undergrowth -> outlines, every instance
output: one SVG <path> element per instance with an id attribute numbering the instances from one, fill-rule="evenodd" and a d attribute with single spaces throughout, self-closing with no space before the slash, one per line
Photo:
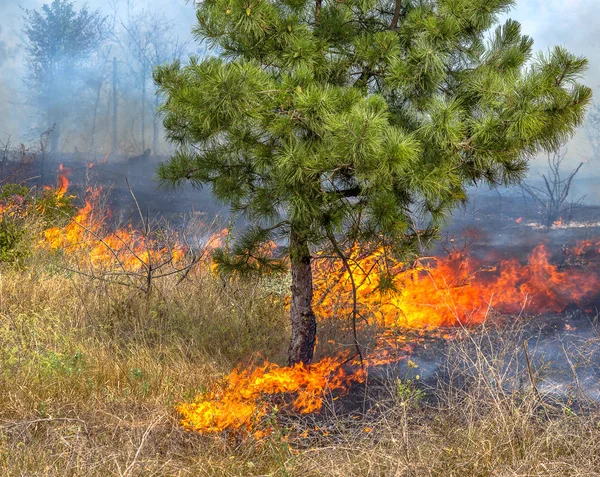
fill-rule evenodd
<path id="1" fill-rule="evenodd" d="M 465 331 L 467 338 L 451 344 L 443 357 L 446 373 L 434 388 L 425 388 L 417 381 L 397 377 L 363 394 L 370 404 L 365 412 L 340 413 L 336 402 L 330 402 L 323 414 L 287 422 L 273 419 L 274 432 L 262 440 L 207 437 L 182 430 L 174 405 L 192 400 L 238 364 L 246 365 L 266 358 L 282 364 L 289 333 L 281 287 L 272 276 L 268 282 L 221 281 L 202 262 L 182 280 L 177 274 L 156 281 L 150 294 L 64 269 L 61 257 L 35 249 L 16 264 L 3 264 L 0 270 L 0 475 L 7 476 L 410 476 L 600 476 L 600 414 L 594 406 L 576 408 L 550 402 L 531 386 L 522 388 L 507 383 L 506 362 L 521 352 L 518 332 Z M 327 329 L 320 339 L 327 342 Z"/>

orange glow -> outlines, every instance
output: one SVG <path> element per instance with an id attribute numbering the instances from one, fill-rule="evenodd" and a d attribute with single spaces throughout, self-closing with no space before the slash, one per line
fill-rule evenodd
<path id="1" fill-rule="evenodd" d="M 545 245 L 541 244 L 533 250 L 526 264 L 522 264 L 516 259 L 503 260 L 493 267 L 462 254 L 419 262 L 411 268 L 402 263 L 388 261 L 389 270 L 396 280 L 396 290 L 385 292 L 380 290 L 379 272 L 383 271 L 385 255 L 381 249 L 365 257 L 358 257 L 358 250 L 353 253 L 350 261 L 358 288 L 359 311 L 362 317 L 371 317 L 383 327 L 432 328 L 483 323 L 490 309 L 510 314 L 519 313 L 524 305 L 529 313 L 562 312 L 570 303 L 585 308 L 593 299 L 597 299 L 600 286 L 600 278 L 597 273 L 573 268 L 563 270 L 549 261 L 550 257 Z M 314 270 L 315 296 L 315 310 L 320 317 L 345 317 L 350 313 L 351 292 L 349 276 L 340 263 L 317 259 Z"/>
<path id="2" fill-rule="evenodd" d="M 64 167 L 62 163 L 58 167 L 59 171 L 57 181 L 57 186 L 55 192 L 57 198 L 59 199 L 63 197 L 67 192 L 70 185 L 69 179 L 67 177 L 70 171 L 70 169 Z M 45 187 L 46 190 L 51 190 L 51 187 Z"/>
<path id="3" fill-rule="evenodd" d="M 451 339 L 445 327 L 481 324 L 492 309 L 505 314 L 519 314 L 523 308 L 530 313 L 563 312 L 570 303 L 584 309 L 599 299 L 600 270 L 580 266 L 572 257 L 594 258 L 600 251 L 600 240 L 586 240 L 564 250 L 568 264 L 577 266 L 560 267 L 552 262 L 546 245 L 537 245 L 525 262 L 514 258 L 498 261 L 476 259 L 465 253 L 455 253 L 445 258 L 421 259 L 412 264 L 391 260 L 381 248 L 371 252 L 365 247 L 352 249 L 349 261 L 358 290 L 359 327 L 367 321 L 378 324 L 384 331 L 377 337 L 375 349 L 369 351 L 362 362 L 346 353 L 324 358 L 314 364 L 285 367 L 266 362 L 259 366 L 237 368 L 212 389 L 202 394 L 192 403 L 181 403 L 177 407 L 184 428 L 202 433 L 229 432 L 261 438 L 269 434 L 270 428 L 261 425 L 265 418 L 277 412 L 317 413 L 323 408 L 325 395 L 341 396 L 348 392 L 352 384 L 365 382 L 369 368 L 409 358 L 414 348 L 430 337 Z M 107 270 L 124 269 L 128 272 L 143 269 L 150 263 L 177 263 L 186 253 L 184 246 L 167 247 L 130 225 L 113 232 L 107 232 L 108 212 L 101 214 L 99 204 L 100 190 L 90 190 L 82 207 L 67 225 L 48 229 L 43 233 L 42 246 L 52 251 L 61 251 L 69 257 Z M 341 261 L 319 257 L 313 262 L 314 308 L 320 320 L 345 320 L 350 315 L 351 293 L 350 278 Z M 230 230 L 224 229 L 207 239 L 204 247 L 208 252 L 226 243 Z M 68 190 L 67 171 L 62 168 L 56 195 L 62 197 Z M 383 271 L 394 278 L 395 287 L 385 286 Z M 275 243 L 269 243 L 264 250 L 275 253 Z M 214 265 L 207 261 L 203 264 L 209 271 Z M 417 366 L 408 360 L 408 368 Z"/>
<path id="4" fill-rule="evenodd" d="M 216 249 L 223 246 L 229 234 L 229 229 L 224 227 L 221 231 L 214 234 L 209 237 L 204 247 L 204 249 L 208 252 L 214 251 Z"/>
<path id="5" fill-rule="evenodd" d="M 108 213 L 103 215 L 97 213 L 100 189 L 88 191 L 88 196 L 84 206 L 80 208 L 74 218 L 65 227 L 53 227 L 44 231 L 42 245 L 52 251 L 60 250 L 73 257 L 81 259 L 87 258 L 91 265 L 105 268 L 116 267 L 123 268 L 128 271 L 136 271 L 147 267 L 150 263 L 155 265 L 170 260 L 175 264 L 185 255 L 185 249 L 179 245 L 169 248 L 159 244 L 130 225 L 111 233 L 105 232 L 105 224 Z"/>
<path id="6" fill-rule="evenodd" d="M 490 267 L 489 260 L 480 260 L 470 257 L 465 253 L 455 253 L 446 258 L 432 258 L 418 261 L 411 268 L 401 262 L 390 261 L 381 248 L 367 255 L 357 248 L 351 255 L 350 261 L 358 288 L 359 315 L 364 318 L 370 318 L 385 329 L 431 329 L 481 324 L 492 310 L 507 314 L 517 314 L 523 310 L 532 314 L 564 311 L 569 304 L 586 309 L 598 296 L 600 285 L 600 273 L 573 267 L 562 269 L 550 261 L 551 257 L 545 245 L 540 244 L 531 252 L 525 264 L 514 258 L 500 261 Z M 350 278 L 339 260 L 315 260 L 313 265 L 314 309 L 320 319 L 346 318 L 350 313 L 351 293 Z M 571 255 L 600 254 L 600 241 L 587 240 L 579 242 L 566 252 Z M 395 277 L 395 290 L 381 291 L 379 273 L 383 270 L 384 259 L 388 261 L 389 273 Z M 205 246 L 209 251 L 223 245 L 230 230 L 224 229 L 209 238 Z M 276 246 L 271 243 L 266 248 L 272 251 Z M 376 362 L 390 360 L 378 357 Z"/>
<path id="7" fill-rule="evenodd" d="M 581 256 L 591 254 L 600 254 L 600 241 L 592 240 L 585 240 L 577 243 L 575 247 L 573 247 L 572 252 L 575 256 Z"/>
<path id="8" fill-rule="evenodd" d="M 504 313 L 518 314 L 524 305 L 529 313 L 561 312 L 571 303 L 583 307 L 597 299 L 600 280 L 598 274 L 576 268 L 562 270 L 550 262 L 550 255 L 544 245 L 539 245 L 532 251 L 526 263 L 513 259 L 505 260 L 492 267 L 465 254 L 454 254 L 447 258 L 421 260 L 411 267 L 399 262 L 387 262 L 392 274 L 396 276 L 397 290 L 384 292 L 380 290 L 379 276 L 385 257 L 383 249 L 367 254 L 357 248 L 351 255 L 350 261 L 358 288 L 359 315 L 373 319 L 386 330 L 378 336 L 375 349 L 369 351 L 362 362 L 355 357 L 349 361 L 345 355 L 324 359 L 308 366 L 281 367 L 268 363 L 256 368 L 234 370 L 219 386 L 200 396 L 192 404 L 181 404 L 177 407 L 184 427 L 202 433 L 228 432 L 251 434 L 260 437 L 268 434 L 268 429 L 256 431 L 262 419 L 277 407 L 281 410 L 308 413 L 321 411 L 325 392 L 332 391 L 343 396 L 351 384 L 365 381 L 369 368 L 409 358 L 415 346 L 431 339 L 454 339 L 445 327 L 483 323 L 491 308 Z M 345 317 L 350 314 L 351 292 L 349 276 L 339 261 L 322 259 L 314 261 L 315 310 L 321 320 Z M 577 245 L 573 250 L 580 254 L 596 248 L 600 242 L 589 241 Z M 408 368 L 416 368 L 416 364 L 408 359 Z M 285 394 L 294 398 L 284 400 Z M 349 372 L 341 366 L 345 362 Z"/>
<path id="9" fill-rule="evenodd" d="M 181 423 L 185 428 L 203 433 L 228 431 L 237 432 L 250 432 L 256 423 L 278 405 L 306 415 L 322 409 L 324 396 L 328 393 L 344 394 L 352 383 L 364 381 L 364 374 L 361 370 L 348 375 L 343 367 L 347 355 L 341 355 L 334 358 L 325 358 L 316 363 L 308 365 L 298 364 L 292 367 L 283 367 L 267 362 L 253 369 L 236 369 L 215 389 L 202 395 L 192 404 L 182 403 L 177 408 L 182 417 Z M 289 405 L 284 396 L 294 396 Z"/>

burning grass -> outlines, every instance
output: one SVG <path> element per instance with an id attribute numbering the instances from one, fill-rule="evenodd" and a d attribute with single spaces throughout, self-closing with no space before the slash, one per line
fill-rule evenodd
<path id="1" fill-rule="evenodd" d="M 545 244 L 538 244 L 524 263 L 515 257 L 498 261 L 471 257 L 465 253 L 455 253 L 446 257 L 432 258 L 409 265 L 391 261 L 381 249 L 368 253 L 357 249 L 350 255 L 362 316 L 370 317 L 385 328 L 397 327 L 422 329 L 482 324 L 492 308 L 504 314 L 519 314 L 524 305 L 528 313 L 561 313 L 570 305 L 589 310 L 597 303 L 600 286 L 600 274 L 589 267 L 583 268 L 570 267 L 562 269 L 551 261 L 552 256 Z M 320 261 L 316 271 L 315 284 L 319 314 L 324 317 L 348 315 L 351 291 L 349 275 L 341 263 Z M 566 250 L 566 256 L 572 259 L 583 254 L 597 261 L 598 244 L 593 241 L 580 241 L 570 250 Z M 382 291 L 381 275 L 390 274 L 395 277 L 395 289 Z"/>
<path id="2" fill-rule="evenodd" d="M 101 189 L 87 191 L 85 205 L 78 210 L 76 214 L 66 226 L 57 226 L 49 228 L 43 232 L 43 238 L 39 245 L 47 248 L 51 251 L 60 251 L 79 260 L 86 256 L 87 262 L 93 267 L 111 270 L 119 268 L 126 272 L 135 272 L 149 267 L 151 263 L 159 264 L 170 263 L 175 265 L 181 261 L 186 252 L 185 247 L 179 243 L 163 244 L 150 235 L 148 230 L 136 229 L 130 224 L 113 232 L 106 232 L 106 223 L 110 215 L 103 212 L 99 206 Z M 62 185 L 57 194 L 63 193 Z"/>
<path id="3" fill-rule="evenodd" d="M 181 281 L 182 272 L 157 278 L 149 294 L 117 282 L 72 270 L 74 263 L 105 271 L 124 263 L 126 273 L 146 272 L 125 257 L 138 255 L 144 263 L 176 262 L 171 252 L 178 246 L 157 241 L 143 242 L 144 233 L 128 227 L 112 232 L 89 200 L 71 221 L 33 227 L 41 240 L 19 267 L 3 266 L 0 283 L 0 474 L 9 476 L 258 475 L 334 476 L 338 475 L 529 476 L 600 475 L 597 443 L 600 438 L 600 413 L 595 406 L 557 400 L 540 386 L 536 392 L 521 357 L 518 372 L 506 373 L 505 363 L 522 352 L 522 336 L 514 330 L 462 329 L 437 358 L 447 366 L 439 379 L 424 384 L 414 376 L 425 371 L 412 361 L 411 377 L 395 374 L 364 384 L 387 364 L 407 357 L 418 347 L 432 346 L 426 336 L 443 336 L 447 330 L 425 331 L 421 328 L 483 321 L 491 306 L 511 305 L 520 311 L 523 300 L 542 309 L 563 310 L 568 295 L 582 291 L 580 307 L 591 301 L 596 274 L 578 263 L 595 259 L 595 243 L 577 245 L 561 267 L 553 263 L 542 247 L 533 252 L 529 265 L 507 260 L 495 269 L 468 257 L 422 262 L 412 269 L 396 263 L 402 286 L 397 294 L 379 294 L 375 275 L 361 277 L 362 313 L 372 318 L 358 330 L 361 343 L 371 336 L 378 346 L 368 354 L 366 374 L 357 361 L 324 352 L 351 342 L 321 326 L 319 350 L 324 358 L 311 366 L 281 367 L 288 332 L 284 298 L 272 292 L 274 281 L 222 281 L 213 274 L 209 263 L 200 260 Z M 333 285 L 318 309 L 342 320 L 347 317 L 345 276 L 336 263 L 319 270 L 316 284 Z M 106 249 L 111 232 L 129 245 L 105 259 L 86 259 L 96 246 Z M 355 259 L 357 273 L 380 265 L 378 253 Z M 261 351 L 265 364 L 240 367 L 238 363 L 252 363 Z M 398 326 L 409 324 L 418 329 L 409 333 Z M 212 248 L 219 235 L 204 244 Z M 587 353 L 583 343 L 576 352 Z M 142 255 L 149 249 L 158 255 Z"/>
<path id="4" fill-rule="evenodd" d="M 266 362 L 261 366 L 251 369 L 235 369 L 228 375 L 223 383 L 211 391 L 200 396 L 191 404 L 181 404 L 176 408 L 183 417 L 182 423 L 185 428 L 203 433 L 229 431 L 238 432 L 242 430 L 248 432 L 254 431 L 254 436 L 260 438 L 274 429 L 255 431 L 257 424 L 270 412 L 275 411 L 277 400 L 281 406 L 291 396 L 295 396 L 289 407 L 300 415 L 321 411 L 326 394 L 330 393 L 345 394 L 353 383 L 363 382 L 365 377 L 361 372 L 347 373 L 342 366 L 348 361 L 343 355 L 335 358 L 326 357 L 313 364 L 307 365 L 300 363 L 291 367 L 282 367 L 272 363 Z"/>

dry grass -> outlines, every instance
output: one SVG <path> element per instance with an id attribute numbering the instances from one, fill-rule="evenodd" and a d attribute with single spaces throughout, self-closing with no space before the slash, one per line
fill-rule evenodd
<path id="1" fill-rule="evenodd" d="M 481 330 L 451 344 L 444 357 L 444 371 L 435 388 L 424 394 L 413 382 L 389 382 L 389 397 L 381 399 L 378 405 L 382 410 L 374 417 L 357 423 L 345 422 L 346 430 L 337 434 L 334 445 L 323 443 L 303 452 L 294 462 L 292 474 L 312 476 L 522 476 L 600 476 L 600 410 L 597 403 L 579 396 L 577 401 L 537 390 L 537 384 L 542 377 L 540 367 L 529 375 L 522 345 L 524 329 L 518 326 L 508 330 Z M 596 334 L 591 340 L 599 341 Z"/>
<path id="2" fill-rule="evenodd" d="M 311 419 L 280 422 L 272 436 L 261 442 L 200 436 L 179 429 L 174 403 L 191 399 L 238 363 L 256 359 L 256 352 L 281 362 L 288 332 L 283 304 L 273 300 L 259 283 L 224 283 L 203 272 L 178 285 L 176 276 L 159 281 L 150 297 L 130 289 L 66 273 L 39 257 L 22 269 L 3 268 L 0 272 L 0 475 L 5 476 L 429 476 L 600 476 L 600 413 L 592 406 L 573 409 L 535 391 L 523 363 L 520 329 L 502 332 L 487 329 L 452 343 L 447 352 L 444 378 L 425 395 L 412 383 L 390 379 L 387 391 L 375 393 L 378 411 L 356 419 L 333 411 Z M 296 436 L 308 429 L 313 437 L 301 439 Z M 315 423 L 328 432 L 312 432 Z M 506 372 L 513 363 L 519 372 Z"/>

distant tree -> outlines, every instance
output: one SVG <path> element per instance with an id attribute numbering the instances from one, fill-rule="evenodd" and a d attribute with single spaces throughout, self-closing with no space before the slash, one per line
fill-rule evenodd
<path id="1" fill-rule="evenodd" d="M 54 0 L 49 4 L 44 4 L 40 10 L 24 10 L 24 33 L 26 40 L 26 45 L 28 72 L 25 82 L 34 106 L 42 112 L 45 129 L 53 127 L 50 150 L 55 152 L 58 148 L 61 126 L 70 115 L 75 105 L 80 105 L 78 95 L 82 82 L 82 71 L 89 63 L 91 58 L 106 38 L 108 31 L 107 21 L 98 10 L 92 12 L 84 5 L 78 12 L 75 8 L 72 0 Z"/>
<path id="2" fill-rule="evenodd" d="M 521 186 L 523 191 L 533 200 L 538 211 L 539 223 L 545 227 L 550 228 L 559 221 L 570 222 L 572 213 L 574 207 L 582 202 L 585 197 L 580 197 L 575 201 L 568 201 L 572 182 L 574 178 L 584 164 L 582 161 L 578 166 L 570 171 L 564 171 L 564 161 L 568 151 L 563 148 L 547 154 L 548 169 L 546 173 L 540 174 L 544 185 L 538 186 L 528 182 L 524 182 Z"/>
<path id="3" fill-rule="evenodd" d="M 507 12 L 513 0 L 285 0 L 281 1 L 205 0 L 197 4 L 196 35 L 213 46 L 218 57 L 191 60 L 186 67 L 176 63 L 158 68 L 154 77 L 166 99 L 163 109 L 168 138 L 177 146 L 177 153 L 157 171 L 162 180 L 177 183 L 186 179 L 197 185 L 209 185 L 215 195 L 254 222 L 229 252 L 223 250 L 215 256 L 223 270 L 248 272 L 280 268 L 284 263 L 264 252 L 263 243 L 273 239 L 286 239 L 292 279 L 290 313 L 292 337 L 288 355 L 290 363 L 311 362 L 316 340 L 316 321 L 312 306 L 313 296 L 311 262 L 315 251 L 327 244 L 348 264 L 347 246 L 357 240 L 381 244 L 389 253 L 402 257 L 419 253 L 419 244 L 431 239 L 451 208 L 467 200 L 466 187 L 471 184 L 511 184 L 520 182 L 534 153 L 553 150 L 581 124 L 592 90 L 577 83 L 588 62 L 557 46 L 546 55 L 532 56 L 533 40 L 522 34 L 519 23 L 509 20 L 489 34 L 500 15 Z"/>
<path id="4" fill-rule="evenodd" d="M 157 114 L 157 110 L 160 105 L 160 97 L 155 94 L 155 88 L 152 82 L 152 72 L 154 68 L 165 63 L 179 60 L 187 46 L 186 42 L 181 41 L 178 36 L 172 34 L 173 24 L 164 14 L 145 10 L 135 11 L 128 9 L 126 20 L 119 22 L 124 34 L 119 42 L 124 51 L 127 65 L 133 80 L 133 89 L 140 98 L 139 103 L 140 107 L 139 114 L 140 123 L 141 149 L 145 151 L 147 144 L 146 139 L 147 117 L 151 112 L 152 118 L 152 152 L 157 155 L 159 136 L 159 122 Z"/>

